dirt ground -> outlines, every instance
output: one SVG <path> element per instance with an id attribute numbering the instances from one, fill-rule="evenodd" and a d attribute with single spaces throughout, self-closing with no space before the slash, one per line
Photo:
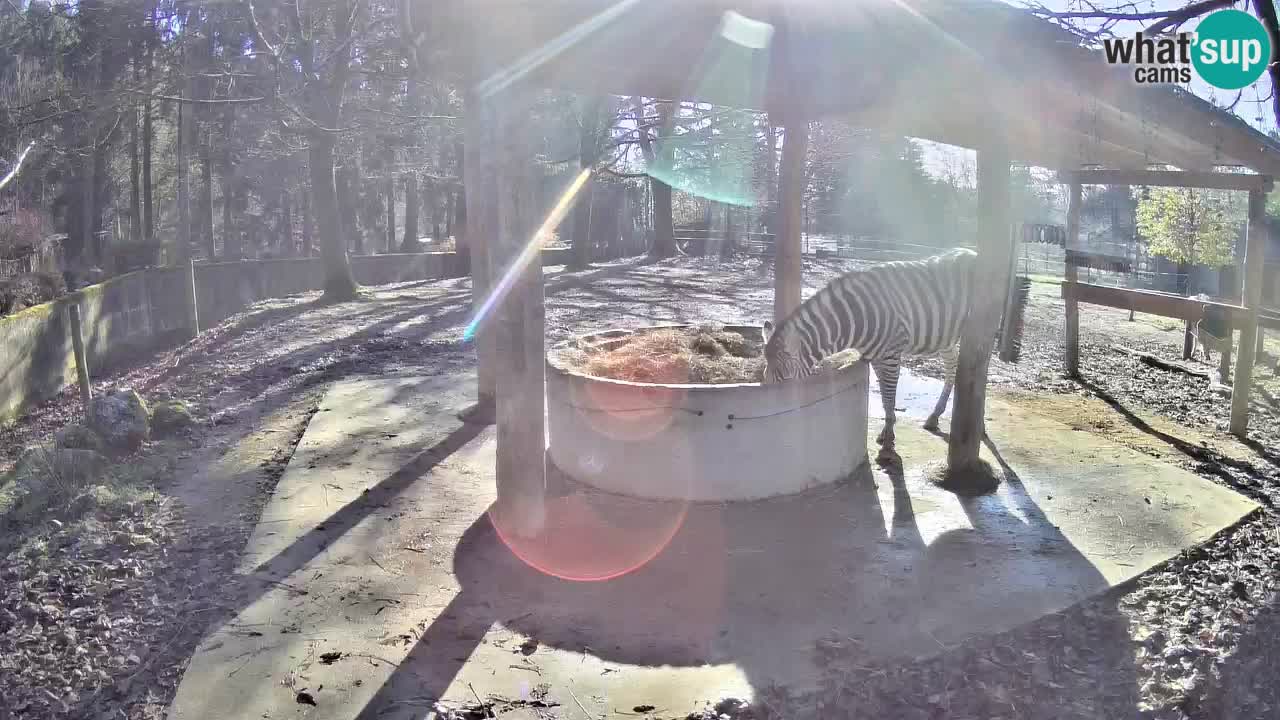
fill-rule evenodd
<path id="1" fill-rule="evenodd" d="M 327 383 L 341 377 L 403 370 L 428 374 L 473 365 L 473 353 L 461 334 L 470 312 L 469 282 L 464 279 L 377 287 L 363 301 L 322 307 L 312 295 L 261 303 L 188 344 L 102 378 L 101 388 L 134 387 L 150 399 L 174 396 L 194 403 L 201 421 L 184 439 L 143 448 L 170 463 L 154 495 L 120 513 L 57 517 L 4 537 L 0 584 L 0 717 L 161 718 L 196 641 L 232 607 L 234 561 Z M 935 658 L 890 666 L 862 662 L 855 647 L 836 638 L 814 649 L 831 669 L 820 693 L 797 697 L 780 688 L 766 689 L 757 705 L 721 707 L 731 717 L 972 718 L 1265 718 L 1280 715 L 1280 653 L 1278 494 L 1280 418 L 1265 397 L 1255 402 L 1250 441 L 1242 444 L 1223 433 L 1229 404 L 1199 378 L 1155 369 L 1110 349 L 1114 343 L 1175 358 L 1181 349 L 1181 326 L 1166 320 L 1087 306 L 1081 312 L 1081 383 L 1061 376 L 1063 306 L 1055 285 L 1034 284 L 1021 363 L 992 362 L 993 392 L 1082 431 L 1096 433 L 1241 491 L 1264 505 L 1260 514 L 1109 596 L 1001 635 L 941 648 Z M 590 331 L 676 321 L 758 324 L 772 306 L 772 272 L 759 258 L 719 261 L 683 258 L 651 264 L 623 260 L 580 273 L 548 268 L 547 313 L 549 342 Z M 68 392 L 0 431 L 0 470 L 26 446 L 46 439 L 80 412 L 75 394 Z M 811 258 L 804 269 L 807 293 L 815 290 L 849 265 Z M 923 359 L 909 363 L 917 372 L 937 375 L 941 364 Z M 1260 373 L 1264 388 L 1277 381 L 1269 367 Z"/>

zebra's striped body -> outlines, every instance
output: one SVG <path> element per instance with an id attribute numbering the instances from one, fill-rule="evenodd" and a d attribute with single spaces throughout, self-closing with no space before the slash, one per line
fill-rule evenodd
<path id="1" fill-rule="evenodd" d="M 953 384 L 960 337 L 972 303 L 976 253 L 962 248 L 923 260 L 885 263 L 852 271 L 832 281 L 774 328 L 767 322 L 765 383 L 810 375 L 823 357 L 851 348 L 871 363 L 879 380 L 886 424 L 879 437 L 882 460 L 893 456 L 896 391 L 902 355 L 942 354 L 947 368 L 943 391 L 925 426 L 933 429 L 946 406 Z"/>

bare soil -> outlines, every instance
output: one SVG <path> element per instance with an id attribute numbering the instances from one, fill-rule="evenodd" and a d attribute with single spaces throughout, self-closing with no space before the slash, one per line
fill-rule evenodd
<path id="1" fill-rule="evenodd" d="M 160 455 L 169 468 L 152 496 L 115 514 L 49 520 L 3 541 L 8 551 L 0 570 L 0 717 L 156 718 L 162 715 L 198 638 L 232 606 L 234 563 L 327 382 L 352 374 L 431 373 L 473 366 L 472 350 L 461 335 L 471 311 L 467 280 L 384 286 L 357 302 L 326 306 L 307 296 L 262 303 L 180 347 L 99 379 L 102 389 L 130 386 L 147 396 L 183 398 L 197 407 L 201 424 L 178 442 L 148 444 L 133 461 Z M 998 636 L 975 638 L 921 661 L 883 665 L 861 659 L 857 647 L 838 637 L 813 649 L 830 668 L 820 692 L 798 695 L 781 688 L 767 689 L 754 705 L 727 703 L 715 713 L 732 717 L 955 718 L 1280 718 L 1280 601 L 1280 538 L 1275 515 L 1280 476 L 1278 413 L 1260 392 L 1248 442 L 1223 434 L 1229 403 L 1199 378 L 1152 368 L 1109 348 L 1116 343 L 1173 358 L 1181 351 L 1181 327 L 1177 322 L 1086 306 L 1082 312 L 1082 382 L 1061 375 L 1063 306 L 1055 285 L 1033 286 L 1022 362 L 1012 366 L 992 359 L 992 392 L 1082 431 L 1096 433 L 1246 493 L 1264 506 L 1261 513 L 1109 595 Z M 772 272 L 759 258 L 728 261 L 683 258 L 651 264 L 623 260 L 580 273 L 548 269 L 548 341 L 593 331 L 673 322 L 759 325 L 772 305 Z M 0 468 L 79 415 L 78 399 L 69 391 L 0 432 Z M 813 292 L 850 263 L 809 259 L 805 269 L 806 292 Z M 924 375 L 941 373 L 937 360 L 915 359 L 908 365 Z M 1277 380 L 1264 362 L 1259 385 L 1268 391 Z"/>

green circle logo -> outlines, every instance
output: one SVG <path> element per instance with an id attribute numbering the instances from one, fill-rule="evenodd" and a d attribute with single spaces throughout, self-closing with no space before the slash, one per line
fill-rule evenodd
<path id="1" fill-rule="evenodd" d="M 1243 88 L 1257 81 L 1271 61 L 1272 49 L 1269 37 L 1262 23 L 1251 14 L 1237 10 L 1220 10 L 1206 16 L 1197 26 L 1192 57 L 1193 65 L 1205 82 L 1219 89 L 1232 90 Z"/>

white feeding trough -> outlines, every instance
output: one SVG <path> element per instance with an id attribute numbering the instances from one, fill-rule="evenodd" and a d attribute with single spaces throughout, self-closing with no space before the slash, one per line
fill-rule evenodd
<path id="1" fill-rule="evenodd" d="M 866 449 L 869 380 L 866 362 L 857 362 L 785 383 L 694 384 L 633 382 L 592 376 L 575 369 L 582 348 L 609 350 L 625 344 L 638 333 L 689 328 L 681 325 L 601 332 L 555 346 L 548 355 L 547 393 L 550 458 L 561 471 L 580 482 L 608 492 L 649 499 L 700 501 L 752 500 L 794 493 L 869 471 Z M 761 327 L 732 326 L 723 328 L 760 344 Z"/>

